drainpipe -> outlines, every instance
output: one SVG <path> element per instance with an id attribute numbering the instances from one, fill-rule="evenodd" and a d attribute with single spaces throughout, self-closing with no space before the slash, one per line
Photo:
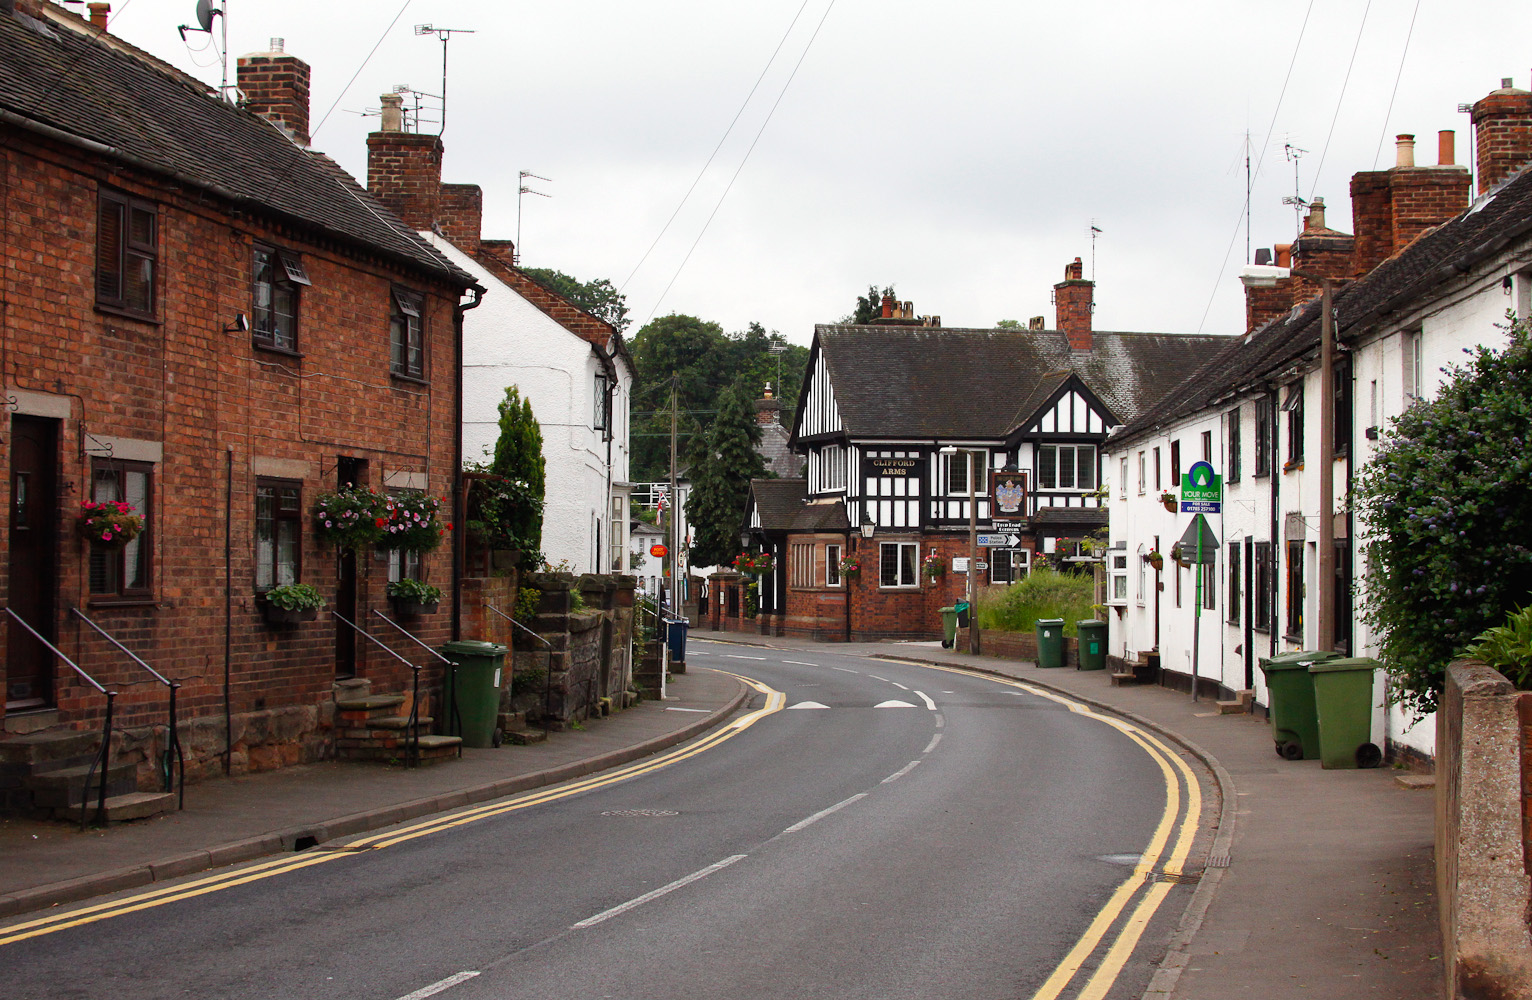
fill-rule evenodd
<path id="1" fill-rule="evenodd" d="M 1275 656 L 1278 649 L 1277 594 L 1277 576 L 1275 571 L 1283 555 L 1283 544 L 1279 537 L 1280 459 L 1278 452 L 1278 417 L 1280 410 L 1278 403 L 1279 396 L 1276 387 L 1272 385 L 1268 400 L 1270 419 L 1268 430 L 1268 446 L 1270 489 L 1270 540 L 1271 549 L 1268 567 L 1268 628 L 1269 656 Z"/>
<path id="2" fill-rule="evenodd" d="M 226 507 L 225 530 L 225 581 L 226 585 L 225 606 L 224 680 L 224 715 L 226 738 L 226 746 L 224 756 L 224 768 L 226 775 L 231 774 L 232 760 L 232 728 L 231 687 L 232 648 L 232 478 L 234 450 L 231 444 L 226 450 Z"/>
<path id="3" fill-rule="evenodd" d="M 454 350 L 457 378 L 454 406 L 454 443 L 452 480 L 456 529 L 452 546 L 452 606 L 451 634 L 454 641 L 461 639 L 462 590 L 461 586 L 464 558 L 466 512 L 462 473 L 463 453 L 463 434 L 462 430 L 464 383 L 463 327 L 465 313 L 481 304 L 485 289 L 476 282 L 466 290 L 473 296 L 467 305 L 460 301 L 454 305 L 453 322 Z"/>

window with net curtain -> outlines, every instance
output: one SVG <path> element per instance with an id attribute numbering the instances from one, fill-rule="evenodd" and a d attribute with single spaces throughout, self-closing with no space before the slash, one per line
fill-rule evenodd
<path id="1" fill-rule="evenodd" d="M 1095 445 L 1086 444 L 1050 445 L 1038 446 L 1038 489 L 1043 490 L 1076 490 L 1087 491 L 1097 489 L 1097 450 Z"/>
<path id="2" fill-rule="evenodd" d="M 145 598 L 151 595 L 150 562 L 154 524 L 151 507 L 152 464 L 114 460 L 97 460 L 92 469 L 92 500 L 99 502 L 127 502 L 144 521 L 143 531 L 124 546 L 113 548 L 90 547 L 90 592 L 94 598 Z"/>

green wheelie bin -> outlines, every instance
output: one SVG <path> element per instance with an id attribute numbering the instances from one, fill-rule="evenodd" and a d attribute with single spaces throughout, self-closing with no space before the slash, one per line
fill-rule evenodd
<path id="1" fill-rule="evenodd" d="M 506 646 L 478 640 L 460 640 L 444 644 L 439 651 L 456 665 L 455 669 L 449 668 L 445 702 L 445 730 L 448 734 L 462 736 L 464 747 L 485 748 L 497 746 L 500 736 L 496 724 L 498 717 Z"/>
<path id="2" fill-rule="evenodd" d="M 957 628 L 958 612 L 956 606 L 949 606 L 938 609 L 942 619 L 943 633 L 942 647 L 950 649 L 954 647 Z"/>
<path id="3" fill-rule="evenodd" d="M 1036 634 L 1038 650 L 1038 668 L 1059 668 L 1063 667 L 1064 651 L 1064 619 L 1039 619 L 1036 624 Z"/>
<path id="4" fill-rule="evenodd" d="M 1284 653 L 1259 660 L 1269 691 L 1269 713 L 1277 753 L 1288 760 L 1315 759 L 1320 755 L 1317 715 L 1315 705 L 1313 680 L 1307 669 L 1314 663 L 1339 658 L 1339 653 L 1309 650 Z"/>
<path id="5" fill-rule="evenodd" d="M 1312 664 L 1308 669 L 1313 685 L 1318 724 L 1319 754 L 1323 769 L 1374 768 L 1382 762 L 1382 752 L 1378 746 L 1370 742 L 1374 683 L 1373 673 L 1380 665 L 1376 660 L 1367 657 L 1330 659 Z"/>
<path id="6" fill-rule="evenodd" d="M 1100 670 L 1105 668 L 1108 633 L 1108 623 L 1097 620 L 1082 620 L 1077 622 L 1078 648 L 1078 670 Z"/>

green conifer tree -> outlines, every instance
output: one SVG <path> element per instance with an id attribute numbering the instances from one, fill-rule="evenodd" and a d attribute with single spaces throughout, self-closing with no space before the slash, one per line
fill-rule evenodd
<path id="1" fill-rule="evenodd" d="M 500 429 L 489 471 L 512 480 L 524 483 L 529 494 L 535 498 L 536 503 L 520 505 L 507 518 L 509 533 L 521 541 L 521 547 L 528 555 L 528 561 L 540 560 L 543 504 L 545 492 L 545 461 L 542 450 L 542 435 L 529 401 L 521 398 L 517 386 L 507 387 L 505 399 L 499 404 L 499 425 Z"/>
<path id="2" fill-rule="evenodd" d="M 693 469 L 692 488 L 686 504 L 686 512 L 693 531 L 693 544 L 690 550 L 692 565 L 728 565 L 738 551 L 739 536 L 750 479 L 766 477 L 764 461 L 755 448 L 762 438 L 752 407 L 738 387 L 730 387 L 719 396 L 719 413 L 706 436 L 705 453 Z"/>

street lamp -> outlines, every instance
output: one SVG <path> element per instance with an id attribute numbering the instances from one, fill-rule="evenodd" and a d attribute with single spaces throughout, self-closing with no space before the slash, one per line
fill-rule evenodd
<path id="1" fill-rule="evenodd" d="M 1318 593 L 1316 613 L 1316 645 L 1319 650 L 1332 651 L 1335 644 L 1335 557 L 1334 520 L 1334 449 L 1335 363 L 1333 290 L 1349 281 L 1297 269 L 1262 265 L 1250 265 L 1241 272 L 1241 281 L 1247 288 L 1272 288 L 1280 281 L 1291 276 L 1319 283 L 1321 290 L 1321 319 L 1319 455 L 1319 488 Z"/>
<path id="2" fill-rule="evenodd" d="M 972 450 L 962 449 L 967 458 L 967 472 L 969 499 L 969 556 L 967 580 L 967 600 L 969 607 L 969 635 L 970 653 L 977 656 L 980 652 L 979 630 L 977 623 L 976 590 L 977 558 L 977 511 L 974 455 L 978 453 Z M 940 449 L 941 454 L 954 458 L 960 451 L 954 446 L 946 446 Z"/>

